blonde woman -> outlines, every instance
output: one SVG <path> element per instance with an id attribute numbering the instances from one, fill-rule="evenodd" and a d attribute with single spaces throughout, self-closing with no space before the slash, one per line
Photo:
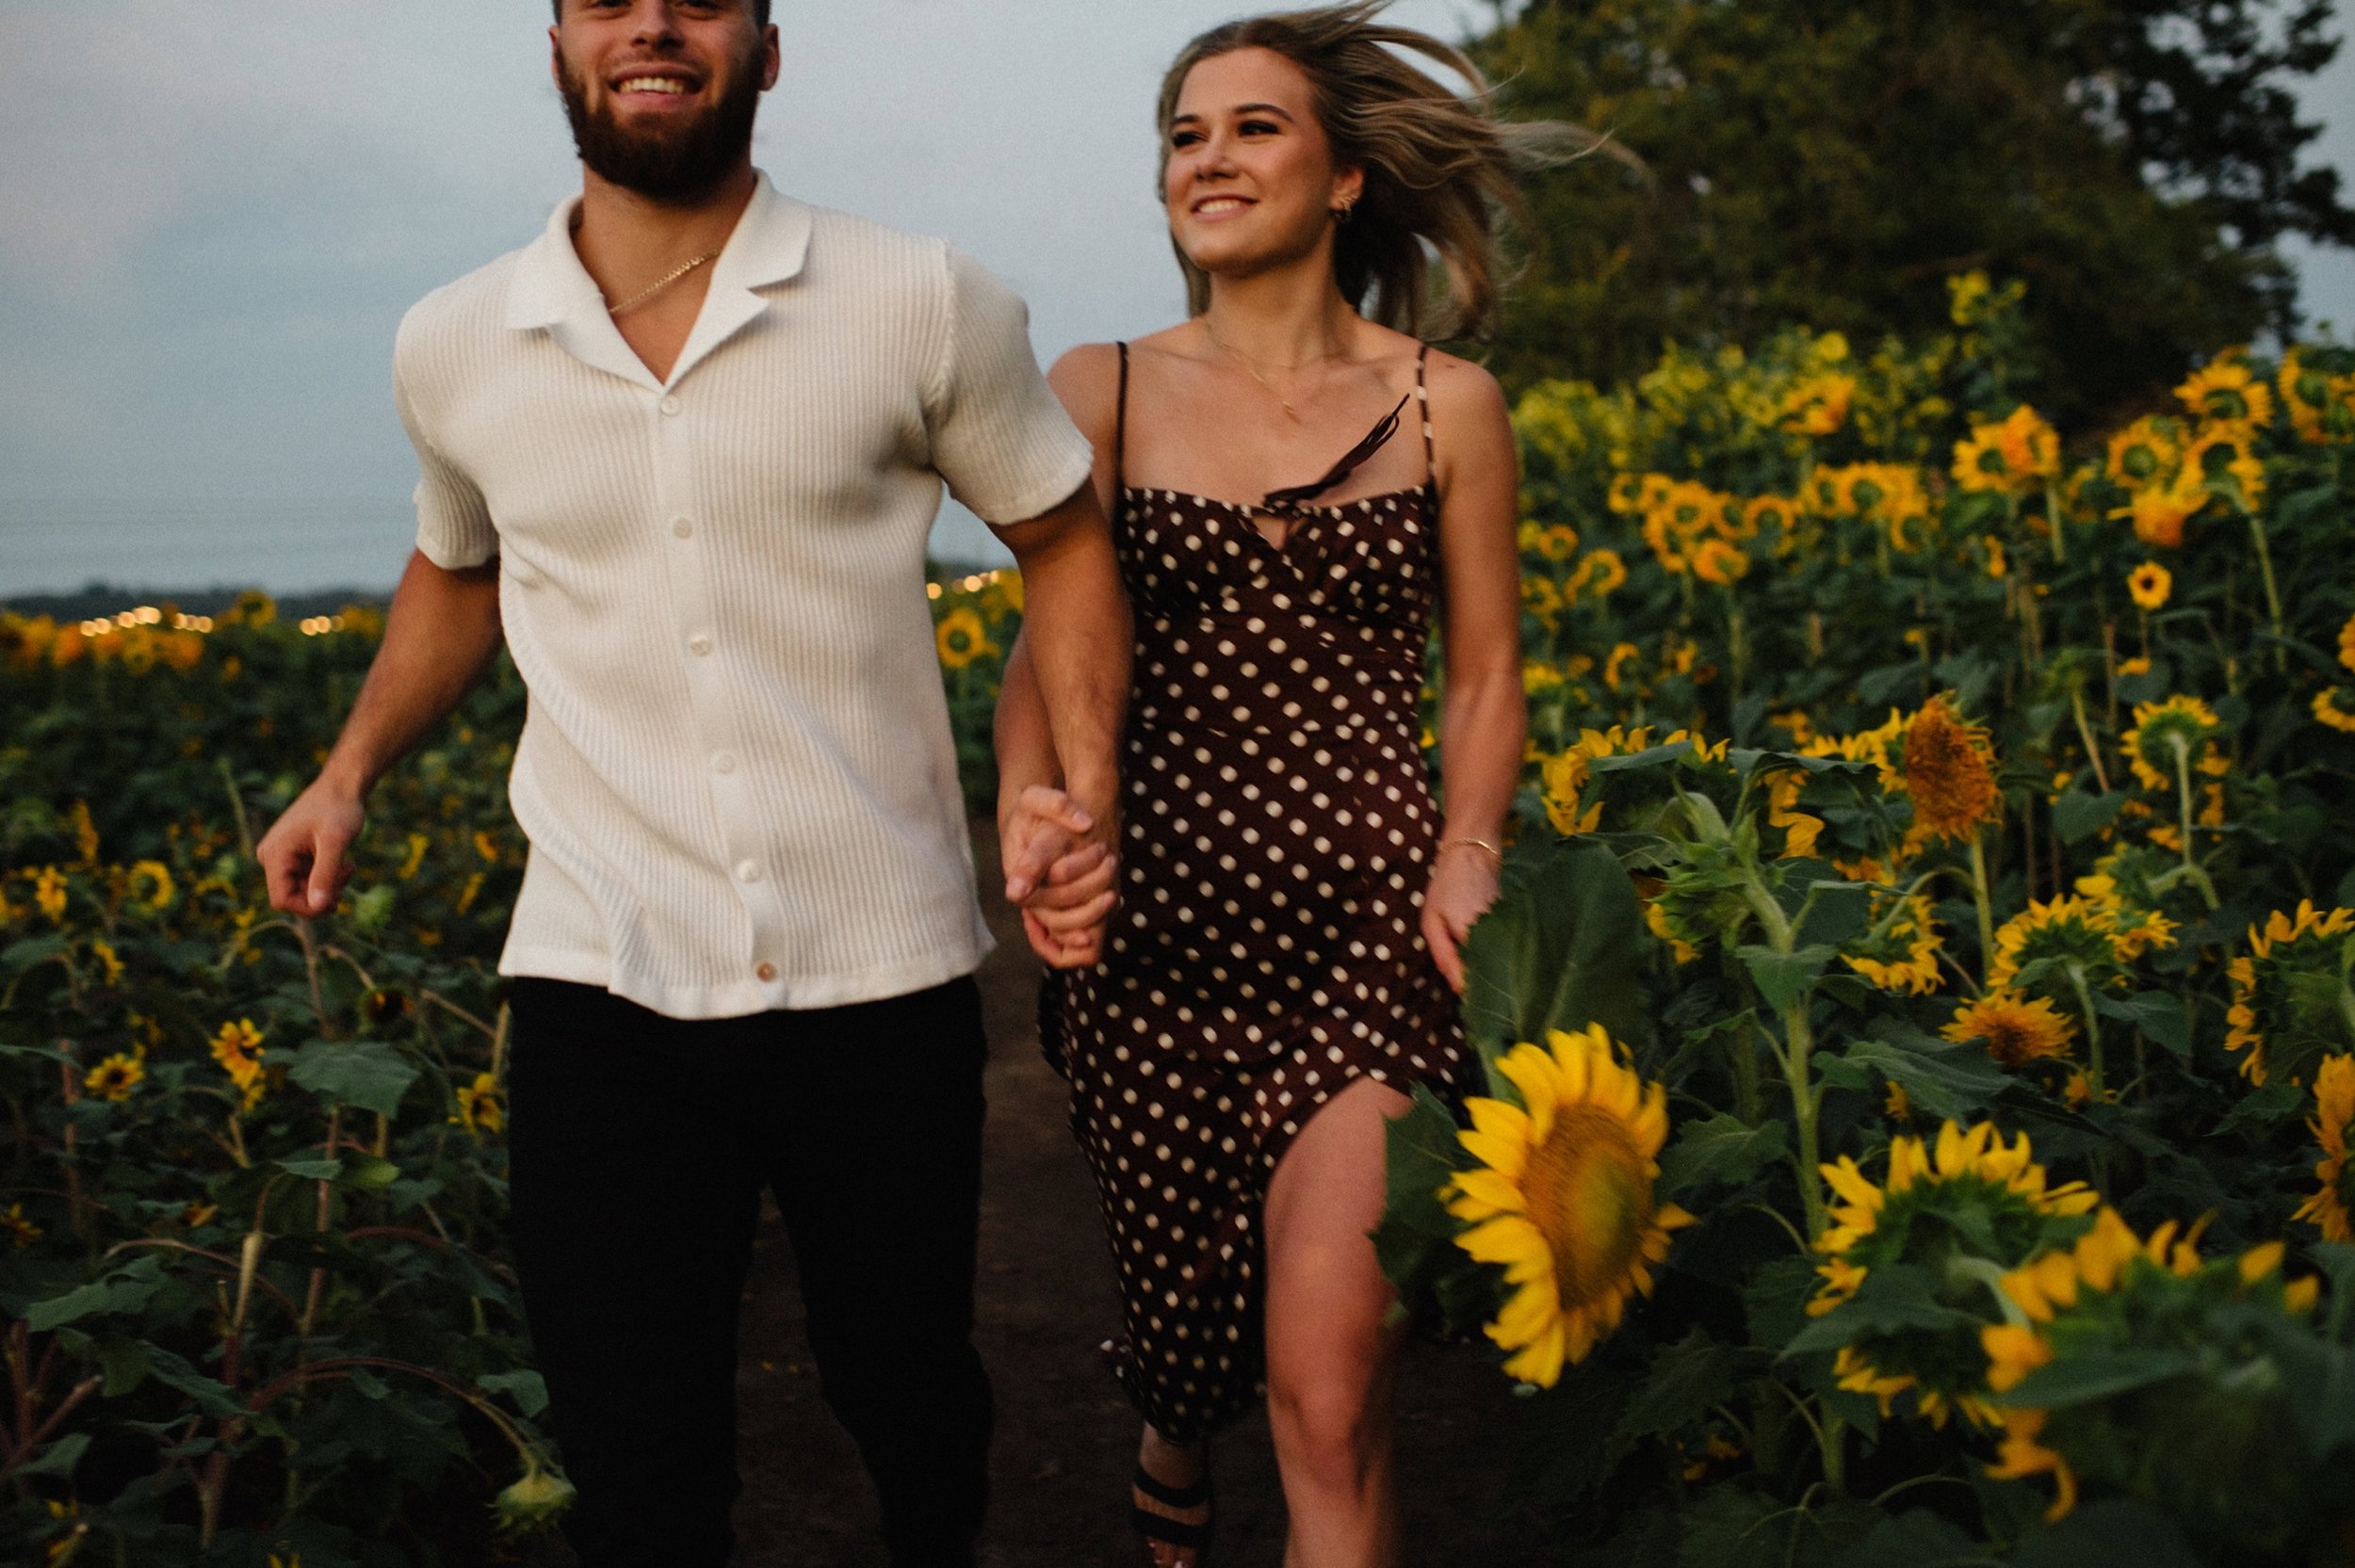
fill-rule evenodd
<path id="1" fill-rule="evenodd" d="M 1507 127 L 1409 62 L 1422 55 L 1479 86 L 1470 62 L 1437 40 L 1380 23 L 1378 3 L 1263 16 L 1206 33 L 1175 62 L 1161 97 L 1162 199 L 1194 310 L 1189 320 L 1134 342 L 1074 349 L 1049 379 L 1095 449 L 1136 627 L 1118 853 L 1055 839 L 1061 781 L 1025 647 L 1014 650 L 999 724 L 1010 865 L 1063 860 L 1039 888 L 1017 877 L 1031 943 L 1057 970 L 1041 1011 L 1074 1084 L 1074 1123 L 1098 1186 L 1127 1309 L 1116 1370 L 1145 1418 L 1133 1520 L 1162 1568 L 1201 1562 L 1210 1522 L 1205 1440 L 1266 1397 L 1290 1517 L 1291 1568 L 1396 1560 L 1389 1416 L 1392 1296 L 1368 1238 L 1383 1205 L 1385 1126 L 1418 1083 L 1452 1095 L 1467 1065 L 1456 1009 L 1464 933 L 1497 897 L 1501 841 L 1523 752 L 1514 448 L 1501 390 L 1486 372 L 1422 341 L 1478 334 L 1496 308 L 1498 215 L 1511 208 L 1514 156 L 1565 139 L 1560 130 Z M 1419 699 L 1434 618 L 1442 632 L 1444 810 L 1432 800 L 1421 752 Z"/>

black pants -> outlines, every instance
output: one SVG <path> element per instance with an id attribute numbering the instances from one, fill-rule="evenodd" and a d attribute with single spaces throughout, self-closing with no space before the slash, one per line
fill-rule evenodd
<path id="1" fill-rule="evenodd" d="M 897 1568 L 969 1565 L 985 1499 L 991 1394 L 971 1338 L 984 1052 L 977 990 L 968 978 L 904 997 L 830 1010 L 691 1022 L 668 1019 L 593 987 L 527 978 L 515 984 L 511 1065 L 512 1247 L 555 1433 L 578 1496 L 564 1531 L 585 1568 L 721 1568 L 732 1551 L 738 1311 L 763 1185 L 772 1192 L 792 1238 L 822 1395 L 857 1445 L 879 1493 L 885 1543 Z"/>

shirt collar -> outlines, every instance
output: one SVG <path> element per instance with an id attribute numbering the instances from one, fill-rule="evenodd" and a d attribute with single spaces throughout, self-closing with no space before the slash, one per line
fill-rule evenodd
<path id="1" fill-rule="evenodd" d="M 527 330 L 568 326 L 578 329 L 606 316 L 606 303 L 595 283 L 579 261 L 570 232 L 581 200 L 576 195 L 558 204 L 544 232 L 522 251 L 509 285 L 505 320 L 509 329 Z M 765 172 L 757 170 L 754 195 L 714 266 L 709 292 L 716 297 L 725 290 L 747 291 L 788 281 L 802 271 L 812 224 L 811 208 L 776 191 Z"/>

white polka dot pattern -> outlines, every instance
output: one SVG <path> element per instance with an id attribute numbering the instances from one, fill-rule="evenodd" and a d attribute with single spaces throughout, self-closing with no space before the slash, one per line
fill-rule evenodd
<path id="1" fill-rule="evenodd" d="M 1249 509 L 1173 492 L 1123 490 L 1117 536 L 1138 628 L 1128 745 L 1123 897 L 1099 967 L 1055 978 L 1043 1000 L 1045 1032 L 1071 1073 L 1074 1124 L 1096 1180 L 1126 1304 L 1126 1339 L 1113 1347 L 1115 1369 L 1145 1416 L 1173 1439 L 1203 1434 L 1252 1408 L 1261 1388 L 1259 1214 L 1268 1181 L 1290 1140 L 1328 1098 L 1359 1077 L 1454 1093 L 1465 1057 L 1454 1000 L 1429 956 L 1418 924 L 1437 824 L 1419 745 L 1419 702 L 1437 574 L 1432 488 L 1329 507 L 1301 507 L 1281 548 L 1259 534 Z"/>

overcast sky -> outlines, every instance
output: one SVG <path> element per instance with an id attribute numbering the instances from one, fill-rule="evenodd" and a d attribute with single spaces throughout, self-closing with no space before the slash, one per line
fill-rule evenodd
<path id="1" fill-rule="evenodd" d="M 530 239 L 578 176 L 546 67 L 544 0 L 405 0 L 398 6 L 224 0 L 0 0 L 17 66 L 0 111 L 0 596 L 107 581 L 163 587 L 258 582 L 276 589 L 388 585 L 407 554 L 414 464 L 388 396 L 390 340 L 403 310 L 430 288 Z M 761 118 L 755 155 L 782 187 L 804 198 L 957 240 L 1029 297 L 1042 360 L 1079 341 L 1134 335 L 1176 319 L 1183 303 L 1152 187 L 1151 99 L 1161 69 L 1186 38 L 1249 7 L 1236 0 L 777 0 L 786 70 Z M 2355 59 L 2344 57 L 2307 99 L 2332 125 L 2318 155 L 2355 175 Z M 2310 267 L 2308 308 L 2355 329 L 2355 259 L 2334 253 Z M 1490 12 L 1479 0 L 1398 0 L 1397 21 L 1454 35 Z M 935 538 L 942 553 L 980 558 L 995 546 L 970 518 L 949 517 Z"/>

